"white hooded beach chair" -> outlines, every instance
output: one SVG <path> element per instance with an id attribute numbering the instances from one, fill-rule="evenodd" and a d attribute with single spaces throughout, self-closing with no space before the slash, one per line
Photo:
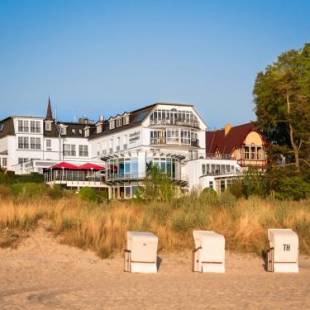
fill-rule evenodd
<path id="1" fill-rule="evenodd" d="M 125 265 L 124 269 L 128 272 L 149 273 L 157 273 L 157 255 L 158 241 L 158 237 L 152 233 L 148 232 L 139 232 L 127 231 L 127 247 L 125 250 Z"/>
<path id="2" fill-rule="evenodd" d="M 212 272 L 221 273 L 225 272 L 225 240 L 224 236 L 213 231 L 193 230 L 193 235 L 195 247 L 193 251 L 193 272 Z"/>
<path id="3" fill-rule="evenodd" d="M 299 248 L 299 242 L 297 233 L 290 229 L 268 229 L 268 233 L 269 247 L 267 254 L 267 270 L 273 272 L 298 272 L 299 270 L 298 262 Z"/>

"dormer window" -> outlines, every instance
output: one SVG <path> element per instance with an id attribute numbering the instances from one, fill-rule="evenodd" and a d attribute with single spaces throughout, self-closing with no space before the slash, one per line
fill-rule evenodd
<path id="1" fill-rule="evenodd" d="M 109 121 L 109 127 L 110 129 L 114 129 L 115 127 L 115 119 L 113 118 L 112 117 Z"/>
<path id="2" fill-rule="evenodd" d="M 129 123 L 129 114 L 125 114 L 123 117 L 123 125 L 128 125 Z"/>
<path id="3" fill-rule="evenodd" d="M 52 129 L 52 122 L 50 121 L 45 121 L 45 130 L 47 131 L 51 131 Z"/>
<path id="4" fill-rule="evenodd" d="M 72 129 L 72 133 L 75 134 L 76 132 L 76 130 L 74 129 Z"/>
<path id="5" fill-rule="evenodd" d="M 100 122 L 98 125 L 97 123 L 96 130 L 96 131 L 98 134 L 102 132 L 102 125 Z"/>
<path id="6" fill-rule="evenodd" d="M 121 127 L 122 125 L 122 118 L 121 117 L 117 117 L 115 123 L 116 121 L 116 127 Z"/>
<path id="7" fill-rule="evenodd" d="M 60 133 L 60 135 L 66 135 L 67 133 L 67 129 L 64 125 L 60 125 L 59 129 Z"/>
<path id="8" fill-rule="evenodd" d="M 90 133 L 89 127 L 88 126 L 84 128 L 85 136 L 85 137 L 89 137 Z"/>

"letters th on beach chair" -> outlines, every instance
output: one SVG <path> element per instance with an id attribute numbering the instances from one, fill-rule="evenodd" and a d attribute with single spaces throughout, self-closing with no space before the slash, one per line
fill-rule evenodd
<path id="1" fill-rule="evenodd" d="M 225 272 L 225 240 L 224 236 L 212 231 L 193 230 L 193 235 L 195 247 L 193 251 L 193 272 L 212 272 L 221 273 Z"/>
<path id="2" fill-rule="evenodd" d="M 293 230 L 289 229 L 268 229 L 269 248 L 267 252 L 267 270 L 271 272 L 298 272 L 299 270 L 298 262 L 299 248 L 299 244 L 298 235 Z"/>
<path id="3" fill-rule="evenodd" d="M 139 232 L 127 231 L 127 246 L 124 252 L 125 255 L 124 270 L 128 272 L 149 273 L 157 273 L 157 255 L 158 241 L 158 237 L 153 234 L 149 232 Z"/>

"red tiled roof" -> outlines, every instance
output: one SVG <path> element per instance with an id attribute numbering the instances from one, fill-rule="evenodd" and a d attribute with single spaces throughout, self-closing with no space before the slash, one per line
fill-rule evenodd
<path id="1" fill-rule="evenodd" d="M 233 150 L 242 147 L 242 146 L 247 135 L 252 131 L 257 131 L 255 127 L 254 123 L 248 123 L 240 125 L 231 128 L 225 137 L 225 129 L 218 130 L 214 131 L 210 131 L 206 132 L 206 154 L 213 154 L 217 152 L 221 154 L 231 154 Z"/>

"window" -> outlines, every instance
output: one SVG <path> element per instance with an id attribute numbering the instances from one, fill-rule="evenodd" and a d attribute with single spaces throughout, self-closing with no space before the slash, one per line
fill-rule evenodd
<path id="1" fill-rule="evenodd" d="M 46 148 L 49 152 L 50 151 L 52 147 L 52 143 L 51 139 L 46 139 Z"/>
<path id="2" fill-rule="evenodd" d="M 40 150 L 41 148 L 41 140 L 40 138 L 32 137 L 30 139 L 30 148 L 33 150 Z"/>
<path id="3" fill-rule="evenodd" d="M 87 157 L 88 155 L 88 145 L 79 145 L 79 156 L 82 157 Z"/>
<path id="4" fill-rule="evenodd" d="M 18 137 L 18 149 L 29 149 L 29 138 L 27 137 Z"/>
<path id="5" fill-rule="evenodd" d="M 124 141 L 123 149 L 126 150 L 127 149 L 128 141 L 128 136 L 129 135 L 125 134 L 124 138 L 123 142 Z"/>
<path id="6" fill-rule="evenodd" d="M 120 117 L 116 118 L 115 124 L 116 122 L 116 127 L 121 127 L 122 125 L 122 119 L 123 118 Z"/>
<path id="7" fill-rule="evenodd" d="M 21 165 L 28 161 L 30 159 L 26 158 L 18 158 L 18 164 Z"/>
<path id="8" fill-rule="evenodd" d="M 101 133 L 102 131 L 102 125 L 100 122 L 98 125 L 97 123 L 96 129 L 96 133 Z"/>
<path id="9" fill-rule="evenodd" d="M 32 120 L 30 122 L 30 131 L 33 133 L 40 133 L 41 130 L 40 121 L 36 121 Z"/>
<path id="10" fill-rule="evenodd" d="M 179 163 L 173 158 L 154 158 L 152 162 L 152 165 L 157 166 L 160 170 L 162 172 L 166 174 L 173 179 L 179 178 L 178 177 L 180 173 L 179 170 Z"/>
<path id="11" fill-rule="evenodd" d="M 127 113 L 124 117 L 123 115 L 123 125 L 128 125 L 129 123 L 129 116 Z"/>
<path id="12" fill-rule="evenodd" d="M 75 145 L 69 144 L 64 144 L 64 156 L 76 156 L 76 150 Z"/>
<path id="13" fill-rule="evenodd" d="M 257 159 L 256 147 L 255 146 L 251 146 L 251 159 Z"/>
<path id="14" fill-rule="evenodd" d="M 45 124 L 45 130 L 47 131 L 51 131 L 52 129 L 52 123 L 50 121 L 46 121 Z"/>
<path id="15" fill-rule="evenodd" d="M 110 129 L 114 129 L 115 127 L 115 120 L 114 119 L 110 119 L 109 122 L 109 127 Z"/>
<path id="16" fill-rule="evenodd" d="M 164 109 L 158 109 L 153 112 L 150 116 L 150 121 L 152 125 L 157 124 L 161 124 L 170 125 L 168 124 L 187 126 L 199 128 L 199 123 L 198 118 L 194 115 L 192 111 L 179 111 L 174 108 L 170 110 Z"/>
<path id="17" fill-rule="evenodd" d="M 62 135 L 66 135 L 66 127 L 62 126 L 60 126 L 60 134 Z"/>
<path id="18" fill-rule="evenodd" d="M 181 133 L 181 143 L 184 144 L 189 145 L 191 140 L 190 138 L 191 134 L 190 130 L 183 130 L 182 128 Z"/>
<path id="19" fill-rule="evenodd" d="M 0 126 L 0 132 L 3 131 L 4 127 L 4 124 L 1 123 Z"/>
<path id="20" fill-rule="evenodd" d="M 7 167 L 7 158 L 2 158 L 2 165 L 3 167 Z"/>
<path id="21" fill-rule="evenodd" d="M 108 160 L 108 164 L 107 177 L 108 180 L 127 179 L 134 179 L 138 178 L 138 159 L 136 158 L 119 158 L 117 159 L 112 159 Z"/>
<path id="22" fill-rule="evenodd" d="M 202 175 L 205 175 L 206 173 L 206 165 L 204 164 L 202 164 Z"/>
<path id="23" fill-rule="evenodd" d="M 84 131 L 85 129 L 85 137 L 89 137 L 90 133 L 89 127 L 85 127 Z"/>
<path id="24" fill-rule="evenodd" d="M 220 185 L 221 183 L 221 192 L 224 192 L 226 188 L 225 180 L 221 180 Z"/>
<path id="25" fill-rule="evenodd" d="M 249 155 L 250 151 L 248 146 L 245 146 L 244 151 L 244 153 L 245 159 L 249 159 L 250 157 L 250 153 Z"/>
<path id="26" fill-rule="evenodd" d="M 18 131 L 21 132 L 29 132 L 29 121 L 27 120 L 18 120 Z"/>
<path id="27" fill-rule="evenodd" d="M 125 187 L 125 198 L 131 198 L 131 188 L 132 187 L 129 186 Z"/>
<path id="28" fill-rule="evenodd" d="M 173 143 L 179 143 L 179 131 L 178 129 L 168 128 L 167 131 L 167 140 L 166 138 L 167 144 L 171 143 L 175 144 Z"/>
<path id="29" fill-rule="evenodd" d="M 214 188 L 213 183 L 213 181 L 209 181 L 209 188 L 212 189 Z"/>

